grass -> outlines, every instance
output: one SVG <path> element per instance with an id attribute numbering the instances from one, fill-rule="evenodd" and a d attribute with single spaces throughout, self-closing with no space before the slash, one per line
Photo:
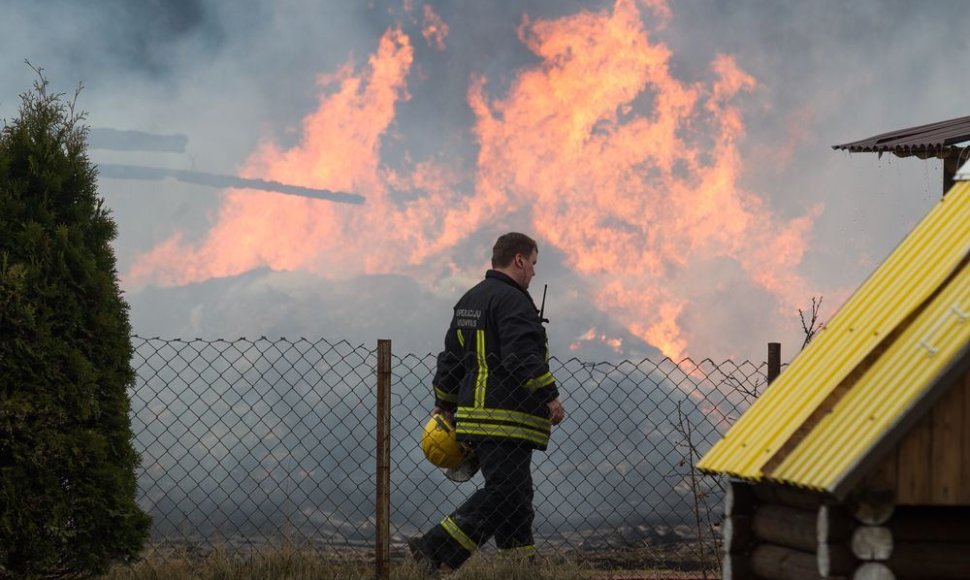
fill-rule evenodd
<path id="1" fill-rule="evenodd" d="M 291 549 L 284 547 L 243 556 L 233 556 L 218 548 L 203 557 L 186 553 L 166 553 L 150 552 L 135 564 L 115 567 L 103 580 L 362 580 L 374 580 L 374 563 L 358 559 L 328 558 L 315 551 Z M 475 555 L 461 570 L 446 576 L 455 580 L 535 580 L 540 577 L 560 580 L 587 580 L 592 577 L 588 571 L 573 563 L 542 561 L 534 568 L 513 562 L 501 562 L 492 557 Z M 412 561 L 392 561 L 390 575 L 391 580 L 418 580 L 424 578 Z"/>
<path id="2" fill-rule="evenodd" d="M 125 566 L 117 566 L 104 576 L 104 580 L 373 580 L 375 576 L 374 563 L 361 560 L 360 555 L 350 557 L 329 556 L 316 551 L 285 547 L 277 547 L 243 556 L 232 555 L 219 547 L 204 555 L 182 551 L 148 551 L 139 562 Z M 564 559 L 540 558 L 535 566 L 524 565 L 520 562 L 501 560 L 490 554 L 477 554 L 457 572 L 442 575 L 452 580 L 609 580 L 691 579 L 704 577 L 699 573 L 687 574 L 653 570 L 627 570 L 610 572 L 595 569 L 589 565 Z M 390 580 L 419 580 L 424 578 L 414 563 L 408 560 L 396 560 L 391 563 Z M 707 579 L 716 577 L 708 573 Z"/>

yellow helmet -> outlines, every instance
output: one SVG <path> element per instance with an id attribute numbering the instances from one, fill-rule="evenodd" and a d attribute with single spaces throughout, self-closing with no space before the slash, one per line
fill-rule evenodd
<path id="1" fill-rule="evenodd" d="M 439 414 L 434 414 L 424 427 L 421 442 L 422 449 L 429 462 L 438 467 L 448 469 L 458 467 L 465 458 L 466 452 L 465 447 L 456 440 L 455 427 L 443 416 Z"/>

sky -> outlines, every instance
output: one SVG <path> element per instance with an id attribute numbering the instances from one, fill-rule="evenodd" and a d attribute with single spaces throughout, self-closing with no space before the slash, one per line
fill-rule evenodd
<path id="1" fill-rule="evenodd" d="M 962 2 L 710 0 L 522 1 L 243 1 L 4 0 L 0 25 L 0 118 L 11 119 L 37 75 L 24 61 L 42 68 L 53 89 L 71 95 L 82 84 L 77 107 L 87 112 L 91 161 L 101 166 L 100 189 L 118 224 L 117 267 L 137 335 L 166 337 L 321 337 L 363 344 L 390 337 L 397 353 L 438 351 L 456 299 L 486 271 L 493 239 L 509 230 L 535 236 L 540 258 L 531 292 L 538 303 L 545 289 L 551 351 L 559 357 L 606 360 L 670 357 L 764 360 L 767 341 L 780 341 L 785 361 L 796 354 L 804 338 L 798 312 L 822 297 L 821 319 L 828 319 L 942 195 L 941 162 L 834 152 L 832 145 L 967 114 L 960 71 L 965 71 L 970 13 Z"/>

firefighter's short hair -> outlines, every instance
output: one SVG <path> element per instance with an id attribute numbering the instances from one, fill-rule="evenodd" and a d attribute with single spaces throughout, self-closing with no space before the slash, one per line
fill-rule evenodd
<path id="1" fill-rule="evenodd" d="M 493 251 L 491 262 L 493 268 L 502 268 L 510 265 L 517 254 L 522 254 L 526 256 L 531 256 L 532 252 L 537 250 L 537 243 L 530 237 L 524 234 L 516 232 L 512 232 L 501 235 L 498 239 L 493 247 Z"/>

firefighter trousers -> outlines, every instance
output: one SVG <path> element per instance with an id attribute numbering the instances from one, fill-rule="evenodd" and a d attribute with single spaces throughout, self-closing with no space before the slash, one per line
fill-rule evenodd
<path id="1" fill-rule="evenodd" d="M 454 512 L 427 533 L 421 540 L 425 548 L 435 561 L 446 564 L 453 569 L 458 568 L 480 546 L 494 536 L 499 553 L 533 556 L 535 550 L 532 532 L 534 516 L 533 502 L 534 492 L 531 471 L 532 449 L 512 441 L 482 441 L 475 444 L 474 448 L 485 483 Z"/>

